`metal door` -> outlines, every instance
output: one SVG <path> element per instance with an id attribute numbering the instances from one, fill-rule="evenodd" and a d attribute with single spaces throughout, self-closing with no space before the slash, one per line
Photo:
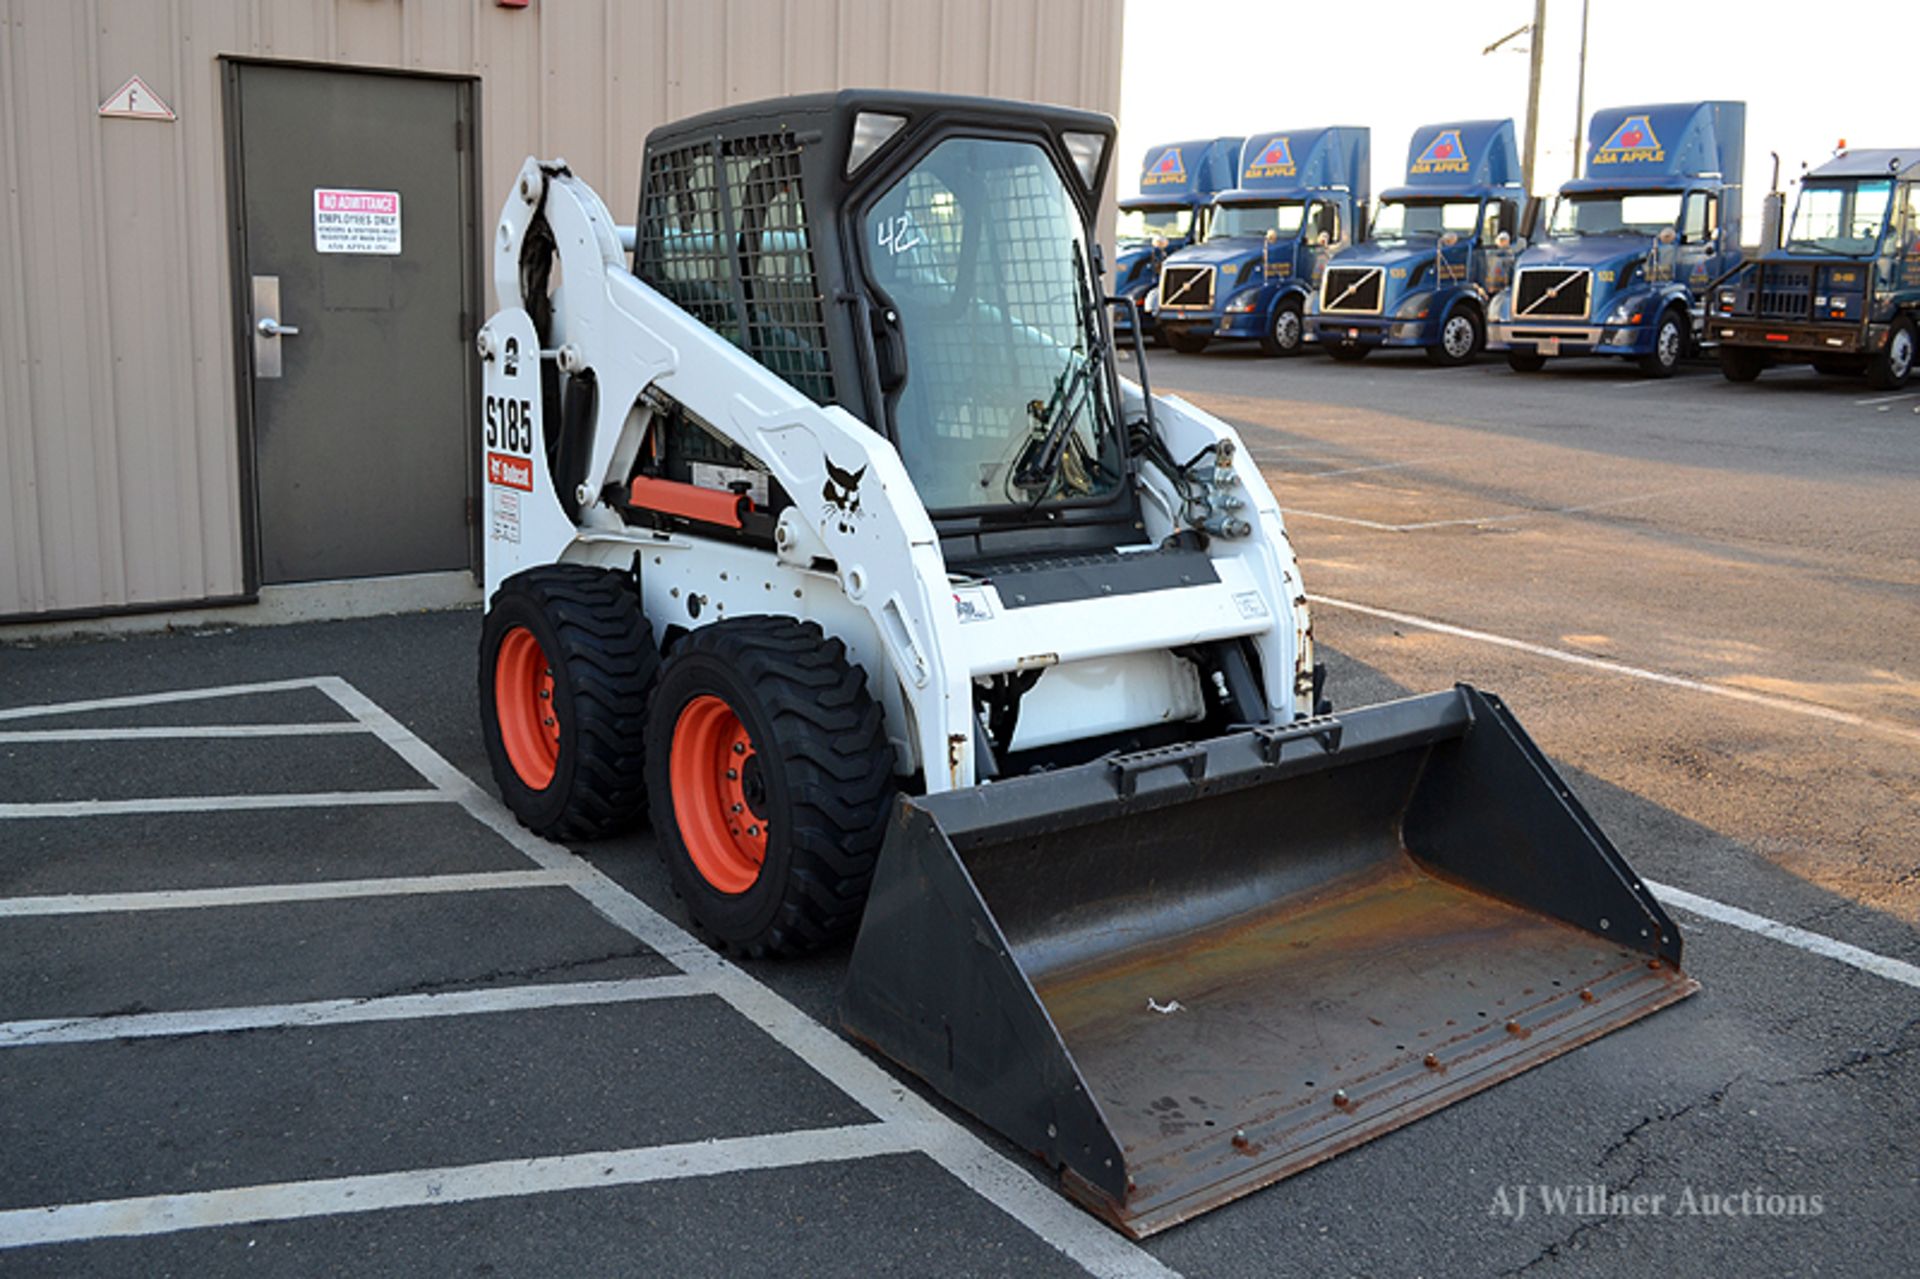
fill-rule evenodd
<path id="1" fill-rule="evenodd" d="M 475 310 L 472 85 L 466 80 L 239 62 L 226 67 L 243 426 L 255 582 L 278 583 L 463 569 L 471 566 L 469 430 L 473 376 L 470 338 Z"/>

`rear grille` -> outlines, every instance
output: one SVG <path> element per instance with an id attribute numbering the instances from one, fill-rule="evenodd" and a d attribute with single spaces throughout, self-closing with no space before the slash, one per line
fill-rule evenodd
<path id="1" fill-rule="evenodd" d="M 1516 296 L 1512 314 L 1515 320 L 1539 318 L 1586 318 L 1589 308 L 1590 272 L 1584 269 L 1535 268 L 1519 271 L 1516 286 Z"/>
<path id="2" fill-rule="evenodd" d="M 1380 267 L 1335 267 L 1328 268 L 1322 290 L 1322 309 L 1330 313 L 1374 314 L 1381 310 L 1384 273 Z"/>
<path id="3" fill-rule="evenodd" d="M 1160 293 L 1160 305 L 1162 309 L 1210 309 L 1213 301 L 1215 268 L 1209 265 L 1189 265 L 1169 264 L 1163 269 Z"/>
<path id="4" fill-rule="evenodd" d="M 1814 270 L 1811 266 L 1771 264 L 1762 265 L 1758 313 L 1761 318 L 1796 320 L 1811 319 Z"/>

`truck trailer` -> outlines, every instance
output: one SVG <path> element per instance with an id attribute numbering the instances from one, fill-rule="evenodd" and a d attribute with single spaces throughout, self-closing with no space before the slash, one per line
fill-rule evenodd
<path id="1" fill-rule="evenodd" d="M 1211 196 L 1232 185 L 1236 175 L 1242 137 L 1223 137 L 1161 144 L 1148 148 L 1141 166 L 1138 194 L 1121 201 L 1115 240 L 1114 291 L 1132 304 L 1114 307 L 1113 328 L 1117 340 L 1130 340 L 1137 315 L 1145 338 L 1159 337 L 1152 315 L 1152 294 L 1157 286 L 1160 265 L 1168 254 L 1184 248 L 1203 237 Z"/>
<path id="2" fill-rule="evenodd" d="M 1729 100 L 1609 108 L 1590 117 L 1587 175 L 1562 185 L 1546 233 L 1518 256 L 1513 285 L 1493 300 L 1489 348 L 1504 350 L 1514 371 L 1538 372 L 1550 356 L 1609 355 L 1632 359 L 1650 376 L 1670 376 L 1690 349 L 1710 343 L 1705 324 L 1705 298 L 1720 279 L 1739 265 L 1745 104 Z"/>
<path id="3" fill-rule="evenodd" d="M 1349 241 L 1363 236 L 1369 187 L 1370 133 L 1365 127 L 1332 127 L 1262 133 L 1249 138 L 1241 150 L 1238 185 L 1215 195 L 1202 242 L 1168 256 L 1161 268 L 1156 318 L 1168 343 L 1181 352 L 1198 352 L 1215 340 L 1257 340 L 1268 355 L 1295 355 L 1302 347 L 1306 304 L 1330 255 Z"/>
<path id="4" fill-rule="evenodd" d="M 1334 254 L 1308 307 L 1306 341 L 1319 344 L 1337 359 L 1358 360 L 1378 346 L 1421 348 L 1435 365 L 1456 365 L 1471 362 L 1485 345 L 1487 302 L 1508 285 L 1525 197 L 1512 119 L 1439 123 L 1416 130 L 1409 144 L 1406 184 L 1382 193 L 1365 243 L 1350 245 Z"/>
<path id="5" fill-rule="evenodd" d="M 1734 382 L 1752 381 L 1771 364 L 1808 362 L 1823 374 L 1865 376 L 1876 389 L 1899 389 L 1911 376 L 1920 339 L 1920 148 L 1845 150 L 1804 176 L 1785 244 L 1772 245 L 1714 292 L 1712 326 L 1724 375 Z"/>

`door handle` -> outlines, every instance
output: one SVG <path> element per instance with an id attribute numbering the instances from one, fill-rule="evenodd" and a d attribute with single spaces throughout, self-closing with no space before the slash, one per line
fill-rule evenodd
<path id="1" fill-rule="evenodd" d="M 256 323 L 256 330 L 262 337 L 273 338 L 295 336 L 299 334 L 300 330 L 297 326 L 283 325 L 275 317 L 263 317 Z"/>

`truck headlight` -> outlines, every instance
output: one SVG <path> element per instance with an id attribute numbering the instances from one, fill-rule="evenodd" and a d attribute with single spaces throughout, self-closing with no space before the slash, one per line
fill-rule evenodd
<path id="1" fill-rule="evenodd" d="M 1227 313 L 1246 313 L 1257 309 L 1261 290 L 1257 288 L 1249 288 L 1235 294 L 1228 302 L 1224 309 Z"/>
<path id="2" fill-rule="evenodd" d="M 1608 314 L 1605 324 L 1611 327 L 1639 324 L 1643 320 L 1646 310 L 1646 299 L 1642 297 L 1630 297 L 1618 301 Z"/>
<path id="3" fill-rule="evenodd" d="M 1394 317 L 1403 319 L 1416 318 L 1424 318 L 1430 309 L 1431 293 L 1424 291 L 1418 291 L 1407 295 L 1394 309 Z"/>

